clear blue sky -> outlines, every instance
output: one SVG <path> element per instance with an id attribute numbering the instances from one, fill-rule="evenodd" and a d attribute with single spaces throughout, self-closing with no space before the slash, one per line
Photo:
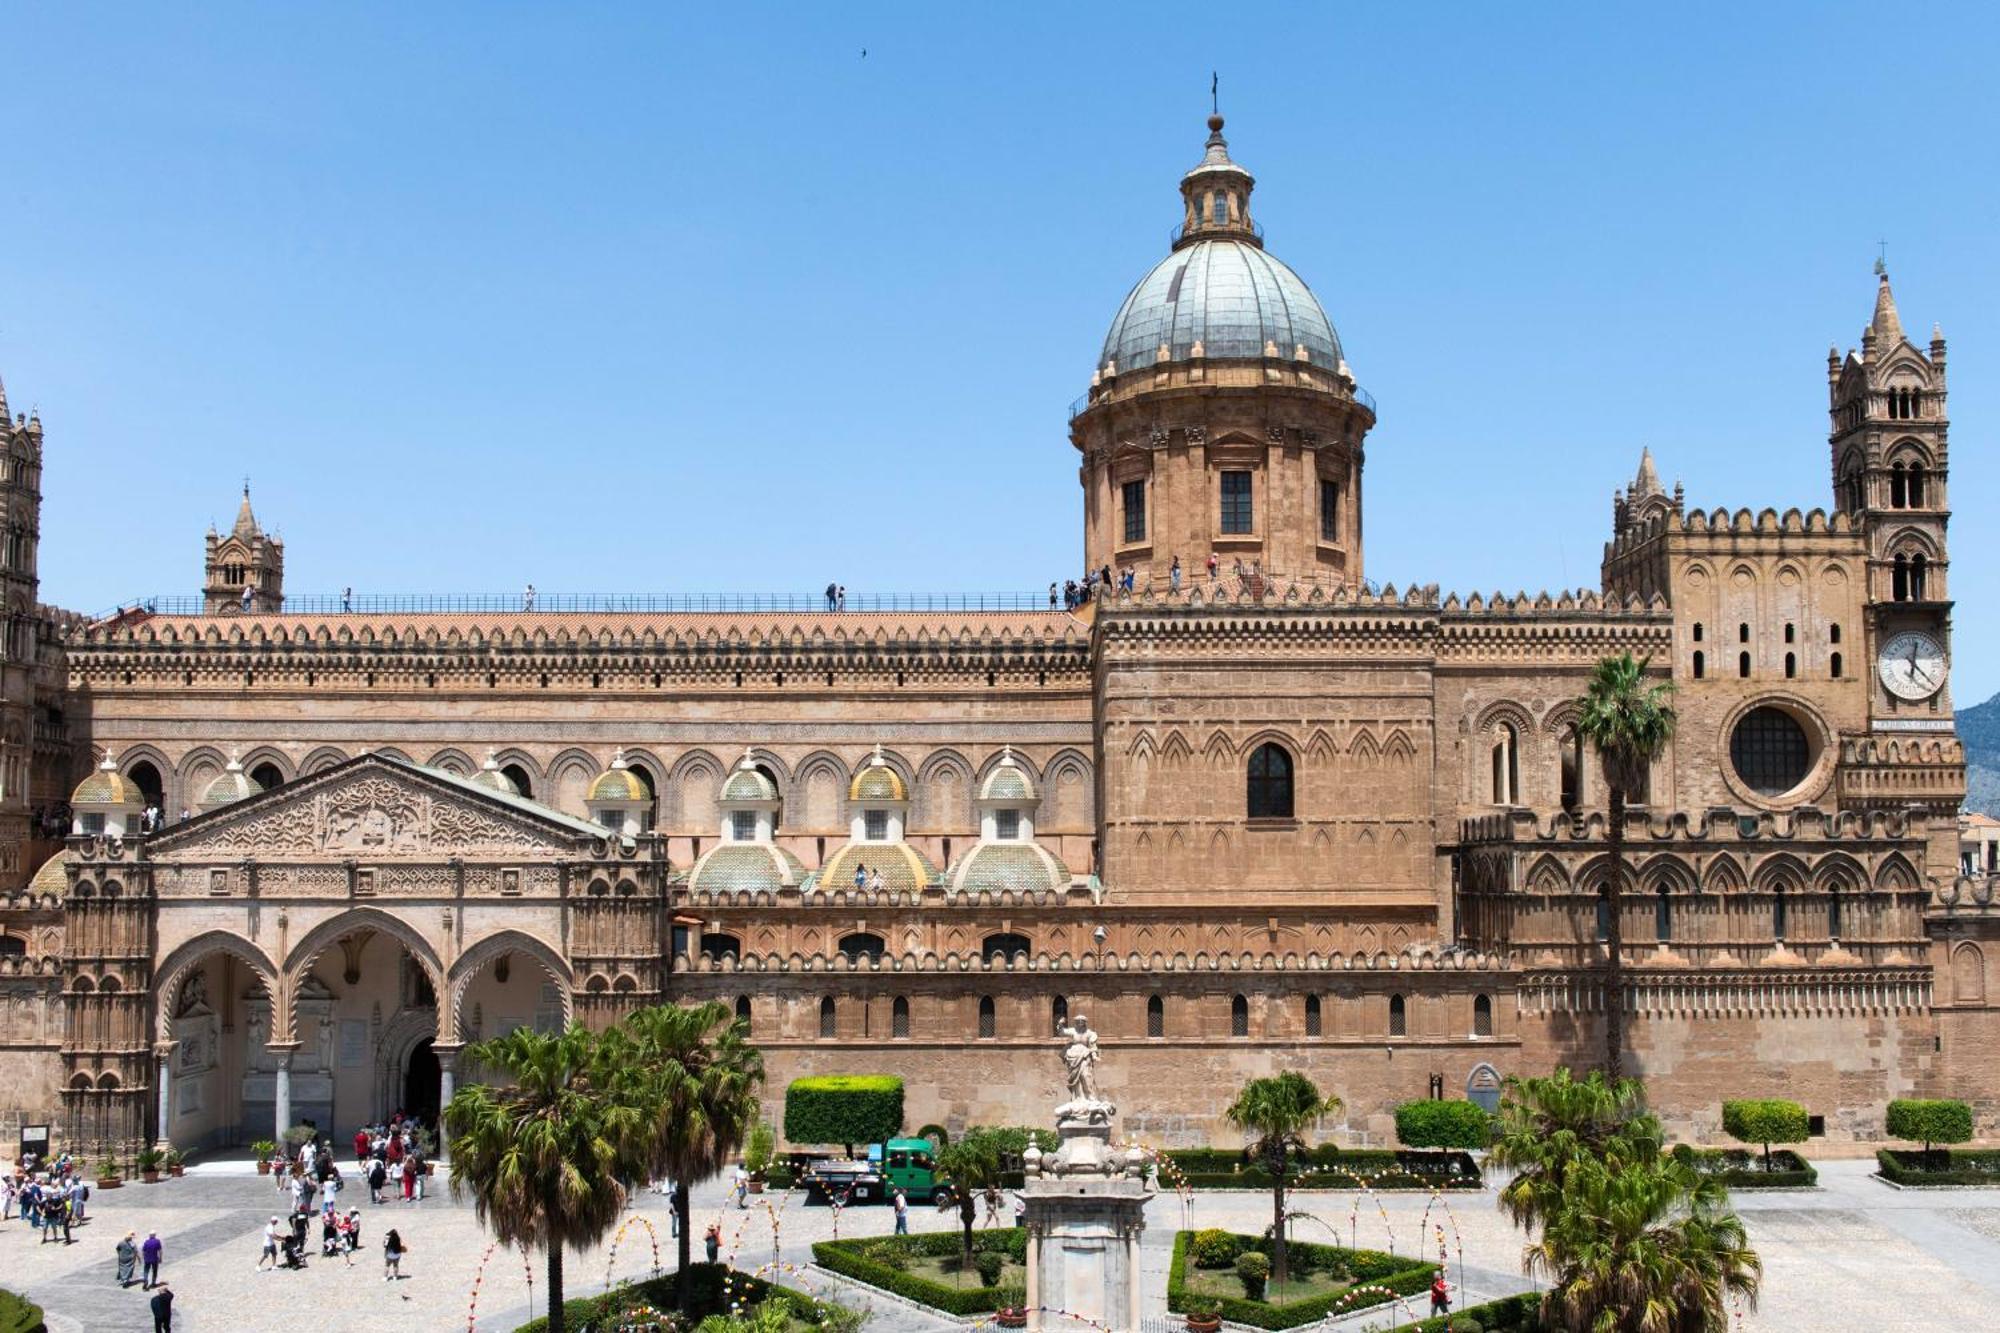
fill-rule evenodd
<path id="1" fill-rule="evenodd" d="M 1828 504 L 1824 354 L 1855 343 L 1871 309 L 1876 240 L 1885 237 L 1905 325 L 1951 338 L 1958 701 L 2000 689 L 1994 443 L 2000 424 L 2000 24 L 1993 6 L 1469 6 L 1250 6 L 77 5 L 0 5 L 0 370 L 16 408 L 39 405 L 47 430 L 43 594 L 80 610 L 198 586 L 202 531 L 230 519 L 247 472 L 260 516 L 286 536 L 290 591 L 614 591 L 1030 589 L 1080 563 L 1080 494 L 1064 421 L 1123 293 L 1164 251 L 1180 174 L 1199 158 L 1211 68 L 1219 68 L 1233 152 L 1254 171 L 1269 244 L 1316 288 L 1383 415 L 1367 449 L 1368 569 L 1377 578 L 1473 590 L 1595 585 L 1612 491 L 1646 445 L 1700 507 Z"/>

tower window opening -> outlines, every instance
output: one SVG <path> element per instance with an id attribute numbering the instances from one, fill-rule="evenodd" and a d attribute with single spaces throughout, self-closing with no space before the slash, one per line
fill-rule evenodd
<path id="1" fill-rule="evenodd" d="M 1704 625 L 1700 622 L 1694 622 L 1692 629 L 1692 638 L 1693 642 L 1699 643 L 1704 641 Z"/>
<path id="2" fill-rule="evenodd" d="M 1249 1020 L 1247 998 L 1239 994 L 1233 997 L 1231 1004 L 1231 1035 L 1235 1037 L 1247 1037 L 1249 1033 Z"/>
<path id="3" fill-rule="evenodd" d="M 1890 500 L 1892 508 L 1902 509 L 1908 506 L 1907 475 L 1904 464 L 1898 463 L 1891 468 Z"/>
<path id="4" fill-rule="evenodd" d="M 1389 1035 L 1393 1037 L 1402 1037 L 1407 1035 L 1407 1011 L 1405 999 L 1400 993 L 1389 996 L 1389 1010 L 1388 1015 Z"/>
<path id="5" fill-rule="evenodd" d="M 1787 679 L 1792 679 L 1796 677 L 1796 654 L 1787 652 L 1784 657 L 1784 674 Z"/>
<path id="6" fill-rule="evenodd" d="M 1842 654 L 1838 652 L 1833 652 L 1830 657 L 1830 675 L 1832 679 L 1841 679 L 1843 672 Z"/>
<path id="7" fill-rule="evenodd" d="M 1322 541 L 1330 543 L 1339 541 L 1340 535 L 1340 486 L 1338 482 L 1322 478 L 1319 485 L 1320 517 L 1320 537 Z"/>
<path id="8" fill-rule="evenodd" d="M 1305 1035 L 1309 1037 L 1320 1037 L 1323 1031 L 1322 1009 L 1321 998 L 1317 995 L 1307 995 L 1304 1001 L 1304 1019 Z"/>
<path id="9" fill-rule="evenodd" d="M 1246 471 L 1228 471 L 1221 474 L 1221 503 L 1220 526 L 1223 534 L 1246 535 L 1253 532 L 1252 474 Z"/>
<path id="10" fill-rule="evenodd" d="M 1906 482 L 1906 497 L 1910 508 L 1921 508 L 1925 506 L 1925 478 L 1922 468 L 1914 464 L 1909 467 Z"/>
<path id="11" fill-rule="evenodd" d="M 1512 805 L 1518 803 L 1518 738 L 1515 729 L 1510 724 L 1502 723 L 1497 727 L 1491 750 L 1492 802 L 1497 805 Z"/>
<path id="12" fill-rule="evenodd" d="M 977 1030 L 980 1039 L 993 1039 L 997 1033 L 997 1022 L 995 1002 L 991 996 L 981 996 L 978 1007 Z"/>
<path id="13" fill-rule="evenodd" d="M 1256 749 L 1251 756 L 1247 776 L 1247 815 L 1253 819 L 1291 819 L 1294 815 L 1293 770 L 1291 756 L 1282 746 L 1267 742 Z"/>
<path id="14" fill-rule="evenodd" d="M 1788 904 L 1784 888 L 1780 886 L 1773 889 L 1772 922 L 1773 936 L 1776 941 L 1781 942 L 1786 938 L 1788 922 Z"/>
<path id="15" fill-rule="evenodd" d="M 1164 1038 L 1164 1009 L 1162 997 L 1154 994 L 1147 1001 L 1146 1033 L 1149 1038 Z"/>
<path id="16" fill-rule="evenodd" d="M 1784 642 L 1788 644 L 1794 643 L 1796 638 L 1796 632 L 1794 623 L 1787 623 L 1784 628 Z"/>
<path id="17" fill-rule="evenodd" d="M 1739 654 L 1739 678 L 1749 678 L 1751 674 L 1751 654 L 1745 650 Z"/>
<path id="18" fill-rule="evenodd" d="M 1655 917 L 1655 933 L 1656 941 L 1663 944 L 1669 941 L 1671 933 L 1671 902 L 1667 886 L 1663 884 L 1656 890 Z"/>
<path id="19" fill-rule="evenodd" d="M 1746 622 L 1739 624 L 1739 643 L 1748 643 L 1750 640 L 1750 628 Z"/>
<path id="20" fill-rule="evenodd" d="M 1837 623 L 1830 626 L 1830 643 L 1837 645 L 1841 643 L 1841 628 Z"/>
<path id="21" fill-rule="evenodd" d="M 1472 1035 L 1476 1037 L 1491 1037 L 1493 1033 L 1493 1018 L 1492 1001 L 1489 995 L 1481 994 L 1474 997 Z"/>
<path id="22" fill-rule="evenodd" d="M 1899 602 L 1909 600 L 1909 574 L 1907 558 L 1901 554 L 1894 556 L 1892 578 L 1892 600 Z"/>
<path id="23" fill-rule="evenodd" d="M 1910 600 L 1921 601 L 1926 599 L 1927 557 L 1919 551 L 1911 557 L 1909 582 Z"/>
<path id="24" fill-rule="evenodd" d="M 1840 892 L 1837 887 L 1829 890 L 1827 908 L 1828 935 L 1830 940 L 1838 941 L 1842 933 L 1842 905 Z"/>
<path id="25" fill-rule="evenodd" d="M 1121 487 L 1123 510 L 1123 539 L 1127 544 L 1143 541 L 1146 536 L 1146 482 L 1142 479 L 1125 482 Z"/>
<path id="26" fill-rule="evenodd" d="M 897 996 L 892 1003 L 891 1026 L 891 1035 L 893 1039 L 907 1039 L 910 1034 L 910 1010 L 907 997 Z"/>
<path id="27" fill-rule="evenodd" d="M 1703 679 L 1705 674 L 1705 654 L 1698 650 L 1693 654 L 1692 667 L 1692 674 L 1694 679 Z"/>
<path id="28" fill-rule="evenodd" d="M 1600 888 L 1597 893 L 1595 903 L 1594 937 L 1599 943 L 1608 941 L 1611 921 L 1610 902 L 1607 888 Z"/>
<path id="29" fill-rule="evenodd" d="M 819 1024 L 819 1036 L 823 1039 L 831 1039 L 837 1036 L 837 1013 L 835 1000 L 831 996 L 822 998 L 820 1007 Z"/>

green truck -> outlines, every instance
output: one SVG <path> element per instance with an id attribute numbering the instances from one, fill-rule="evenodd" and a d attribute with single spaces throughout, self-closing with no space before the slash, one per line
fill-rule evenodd
<path id="1" fill-rule="evenodd" d="M 869 1145 L 864 1157 L 847 1159 L 805 1155 L 793 1158 L 795 1174 L 815 1194 L 843 1204 L 887 1201 L 900 1189 L 911 1203 L 949 1203 L 954 1196 L 950 1182 L 937 1179 L 931 1141 L 923 1138 L 894 1138 L 883 1144 Z"/>

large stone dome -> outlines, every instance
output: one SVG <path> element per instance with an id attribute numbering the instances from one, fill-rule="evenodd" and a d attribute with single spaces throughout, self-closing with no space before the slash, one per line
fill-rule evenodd
<path id="1" fill-rule="evenodd" d="M 1220 236 L 1187 242 L 1164 258 L 1133 288 L 1113 320 L 1099 360 L 1099 370 L 1112 366 L 1119 374 L 1139 370 L 1163 360 L 1184 361 L 1198 353 L 1207 358 L 1250 358 L 1273 355 L 1289 360 L 1302 358 L 1331 372 L 1341 369 L 1342 355 L 1337 334 L 1317 298 L 1293 270 L 1246 237 Z"/>

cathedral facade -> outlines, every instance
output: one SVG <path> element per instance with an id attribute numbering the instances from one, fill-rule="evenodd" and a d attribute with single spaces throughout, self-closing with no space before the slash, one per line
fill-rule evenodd
<path id="1" fill-rule="evenodd" d="M 244 502 L 230 534 L 210 533 L 200 599 L 89 620 L 35 603 L 41 422 L 4 423 L 7 632 L 0 725 L 1 1120 L 54 1122 L 75 1143 L 232 1144 L 308 1117 L 335 1130 L 449 1097 L 466 1043 L 517 1026 L 601 1021 L 657 1000 L 718 999 L 747 1019 L 777 1087 L 804 1072 L 899 1072 L 914 1124 L 1008 1121 L 1060 1094 L 1045 1048 L 1060 1021 L 1085 1015 L 1118 1052 L 1103 1080 L 1136 1137 L 1163 1144 L 1226 1136 L 1219 1114 L 1246 1076 L 1297 1068 L 1343 1098 L 1347 1142 L 1391 1142 L 1393 1105 L 1439 1092 L 1492 1101 L 1503 1077 L 1602 1059 L 1608 845 L 1603 778 L 1576 731 L 1577 699 L 1601 658 L 1631 651 L 1675 687 L 1680 729 L 1626 818 L 1629 1061 L 1677 1130 L 1715 1137 L 1725 1096 L 1793 1096 L 1829 1138 L 1879 1139 L 1892 1096 L 1966 1096 L 1989 1134 L 2000 1117 L 1985 950 L 2000 947 L 1991 880 L 1958 875 L 1955 820 L 1965 780 L 1950 698 L 1946 343 L 1906 336 L 1885 273 L 1861 347 L 1828 357 L 1830 506 L 1810 513 L 1691 508 L 1646 459 L 1614 499 L 1599 588 L 1551 595 L 1449 594 L 1364 573 L 1364 443 L 1377 418 L 1319 301 L 1270 251 L 1216 117 L 1199 163 L 1184 176 L 1173 248 L 1126 297 L 1069 423 L 1083 491 L 1085 561 L 1111 577 L 1081 608 L 990 612 L 377 611 L 287 603 L 282 550 Z"/>

